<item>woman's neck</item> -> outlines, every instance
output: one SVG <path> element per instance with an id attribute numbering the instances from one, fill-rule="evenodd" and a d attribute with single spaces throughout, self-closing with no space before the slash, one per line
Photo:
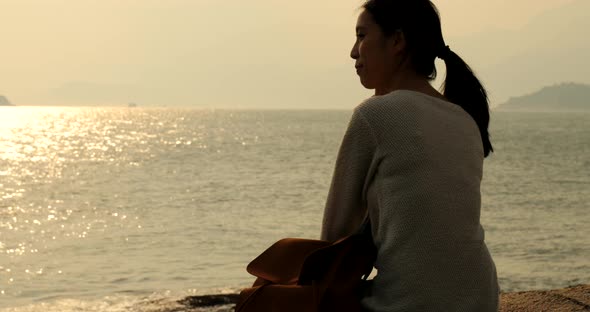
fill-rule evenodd
<path id="1" fill-rule="evenodd" d="M 446 98 L 437 90 L 432 86 L 427 78 L 423 76 L 419 75 L 412 71 L 407 70 L 401 72 L 393 77 L 391 79 L 388 83 L 381 87 L 375 88 L 375 96 L 384 95 L 390 93 L 397 90 L 409 90 L 423 93 L 446 100 Z"/>

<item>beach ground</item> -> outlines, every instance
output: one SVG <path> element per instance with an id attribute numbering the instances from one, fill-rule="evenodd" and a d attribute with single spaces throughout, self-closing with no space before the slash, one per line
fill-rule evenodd
<path id="1" fill-rule="evenodd" d="M 500 312 L 538 312 L 542 311 L 561 312 L 590 311 L 590 285 L 581 284 L 560 289 L 501 293 L 501 301 Z M 185 308 L 177 308 L 168 312 L 176 311 L 197 312 L 228 312 L 233 311 L 233 304 L 237 298 L 237 294 L 227 294 L 223 295 L 200 296 L 187 297 L 177 302 Z"/>

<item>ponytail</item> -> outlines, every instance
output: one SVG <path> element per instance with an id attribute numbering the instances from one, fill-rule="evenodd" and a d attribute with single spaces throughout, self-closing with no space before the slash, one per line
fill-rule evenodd
<path id="1" fill-rule="evenodd" d="M 444 95 L 449 101 L 458 105 L 464 109 L 475 121 L 479 128 L 484 150 L 484 157 L 487 157 L 493 150 L 488 131 L 488 127 L 490 118 L 489 109 L 489 102 L 487 92 L 468 65 L 455 53 L 446 46 L 443 51 L 438 56 L 444 60 L 446 67 L 446 75 L 445 80 L 442 85 L 442 90 Z"/>

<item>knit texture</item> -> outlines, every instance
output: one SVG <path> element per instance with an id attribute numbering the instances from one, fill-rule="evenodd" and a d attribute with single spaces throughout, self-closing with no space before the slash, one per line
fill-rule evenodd
<path id="1" fill-rule="evenodd" d="M 399 90 L 385 95 L 372 97 L 355 108 L 340 148 L 325 208 L 321 239 L 333 241 L 356 232 L 368 212 L 371 222 L 373 239 L 378 251 L 375 267 L 377 271 L 369 293 L 363 300 L 363 305 L 370 311 L 498 311 L 499 289 L 495 265 L 484 242 L 484 231 L 480 223 L 481 194 L 480 189 L 483 167 L 483 148 L 478 127 L 470 115 L 457 105 L 422 93 L 406 90 Z"/>

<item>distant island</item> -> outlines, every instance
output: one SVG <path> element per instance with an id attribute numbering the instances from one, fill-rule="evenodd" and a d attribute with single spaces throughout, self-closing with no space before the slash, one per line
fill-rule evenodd
<path id="1" fill-rule="evenodd" d="M 9 100 L 4 96 L 0 95 L 0 106 L 13 106 Z"/>
<path id="2" fill-rule="evenodd" d="M 506 111 L 590 111 L 590 85 L 574 83 L 562 83 L 555 85 L 545 87 L 538 91 L 527 95 L 517 97 L 513 97 L 503 104 L 499 105 L 495 110 Z"/>

